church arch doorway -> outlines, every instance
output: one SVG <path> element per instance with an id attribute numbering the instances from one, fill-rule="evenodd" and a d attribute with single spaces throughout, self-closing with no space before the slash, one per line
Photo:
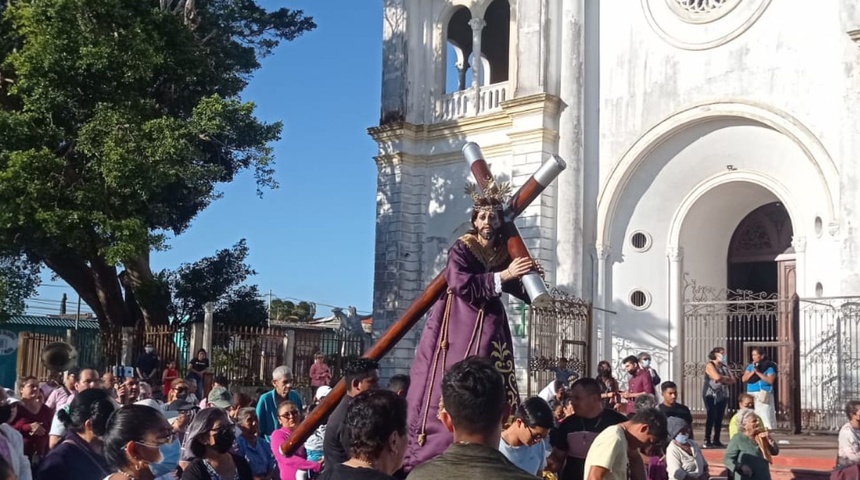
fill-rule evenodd
<path id="1" fill-rule="evenodd" d="M 722 283 L 713 276 L 708 285 L 698 285 L 695 277 L 686 277 L 683 313 L 683 350 L 685 399 L 693 409 L 705 413 L 701 394 L 708 351 L 717 346 L 726 348 L 726 360 L 734 376 L 739 379 L 748 364 L 752 348 L 762 348 L 779 366 L 774 398 L 777 402 L 778 428 L 791 428 L 793 418 L 790 387 L 792 383 L 792 367 L 796 354 L 795 326 L 792 315 L 796 288 L 795 275 L 795 254 L 792 247 L 793 229 L 789 213 L 780 201 L 771 201 L 735 214 L 742 219 L 734 221 L 724 258 L 725 271 Z M 737 408 L 736 397 L 747 388 L 740 381 L 731 388 L 728 406 L 730 411 Z M 730 226 L 723 221 L 723 228 Z"/>

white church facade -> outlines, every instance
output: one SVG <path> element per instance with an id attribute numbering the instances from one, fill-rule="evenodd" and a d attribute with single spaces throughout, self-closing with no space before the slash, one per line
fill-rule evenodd
<path id="1" fill-rule="evenodd" d="M 780 407 L 786 428 L 831 429 L 840 419 L 833 414 L 838 402 L 860 394 L 860 280 L 860 44 L 860 7 L 853 1 L 812 2 L 796 0 L 384 0 L 382 112 L 379 125 L 370 132 L 379 145 L 377 231 L 374 288 L 374 328 L 380 332 L 393 323 L 444 265 L 448 246 L 468 228 L 470 200 L 462 191 L 471 175 L 460 151 L 465 142 L 478 142 L 495 175 L 518 187 L 551 155 L 560 155 L 569 167 L 516 221 L 524 240 L 546 271 L 546 282 L 593 304 L 587 375 L 594 375 L 596 360 L 610 360 L 621 377 L 620 359 L 632 353 L 650 352 L 662 377 L 681 384 L 684 403 L 700 405 L 701 374 L 710 348 L 725 346 L 735 370 L 747 365 L 750 347 L 766 347 L 780 366 Z M 511 303 L 509 318 L 515 335 L 521 386 L 527 383 L 529 317 L 523 306 Z M 408 373 L 420 325 L 382 361 L 385 374 Z"/>

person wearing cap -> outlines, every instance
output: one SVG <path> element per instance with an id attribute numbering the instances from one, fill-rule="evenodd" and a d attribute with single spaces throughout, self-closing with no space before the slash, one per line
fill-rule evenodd
<path id="1" fill-rule="evenodd" d="M 207 398 L 208 406 L 222 409 L 229 414 L 231 409 L 233 408 L 233 396 L 224 386 L 218 386 L 211 390 Z"/>
<path id="2" fill-rule="evenodd" d="M 324 417 L 315 431 L 306 441 L 304 445 L 307 453 L 308 460 L 319 461 L 323 458 L 325 433 L 328 417 Z M 310 410 L 311 412 L 333 389 L 328 386 L 322 386 L 317 389 L 313 403 Z"/>
<path id="3" fill-rule="evenodd" d="M 667 473 L 670 480 L 706 480 L 709 476 L 709 469 L 707 461 L 703 457 L 701 446 L 690 438 L 692 433 L 692 427 L 687 421 L 679 417 L 672 416 L 667 418 L 667 432 L 670 440 L 666 450 Z"/>

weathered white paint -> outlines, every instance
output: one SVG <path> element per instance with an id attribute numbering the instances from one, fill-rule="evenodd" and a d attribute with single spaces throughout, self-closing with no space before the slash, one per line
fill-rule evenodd
<path id="1" fill-rule="evenodd" d="M 490 0 L 385 0 L 385 18 L 406 19 L 386 26 L 385 39 L 404 37 L 406 42 L 385 42 L 383 109 L 405 104 L 404 125 L 387 124 L 373 133 L 381 148 L 374 312 L 377 328 L 385 328 L 444 264 L 444 250 L 466 227 L 469 202 L 461 192 L 469 171 L 458 150 L 467 141 L 479 142 L 495 174 L 519 186 L 550 154 L 560 154 L 569 168 L 517 222 L 528 245 L 547 268 L 549 280 L 615 313 L 594 312 L 597 325 L 605 333 L 595 354 L 607 359 L 651 348 L 662 374 L 678 373 L 684 279 L 725 287 L 727 246 L 735 227 L 746 214 L 765 203 L 780 201 L 787 207 L 794 230 L 799 294 L 812 296 L 819 281 L 826 295 L 860 295 L 860 182 L 859 161 L 860 49 L 846 32 L 860 30 L 860 7 L 847 0 L 811 4 L 803 0 L 726 0 L 731 9 L 702 16 L 668 0 L 612 1 L 578 0 L 511 1 L 511 33 L 509 81 L 491 88 L 504 89 L 506 100 L 490 111 L 439 116 L 439 103 L 444 100 L 446 23 L 458 6 L 469 8 L 474 18 L 482 18 Z M 406 372 L 414 342 L 406 341 L 385 368 Z M 647 290 L 652 301 L 646 310 L 632 309 L 628 296 L 633 289 Z M 628 238 L 638 230 L 652 237 L 649 250 L 633 250 Z M 393 76 L 398 70 L 406 73 L 403 82 Z M 522 366 L 523 348 L 516 353 Z"/>

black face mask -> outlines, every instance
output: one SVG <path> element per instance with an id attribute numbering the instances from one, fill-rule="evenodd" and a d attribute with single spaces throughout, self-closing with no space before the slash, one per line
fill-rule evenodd
<path id="1" fill-rule="evenodd" d="M 231 449 L 235 441 L 235 433 L 232 427 L 222 427 L 215 435 L 215 444 L 211 446 L 219 453 L 226 453 Z"/>
<path id="2" fill-rule="evenodd" d="M 0 424 L 7 423 L 11 419 L 12 411 L 12 407 L 9 403 L 5 403 L 0 406 Z"/>

